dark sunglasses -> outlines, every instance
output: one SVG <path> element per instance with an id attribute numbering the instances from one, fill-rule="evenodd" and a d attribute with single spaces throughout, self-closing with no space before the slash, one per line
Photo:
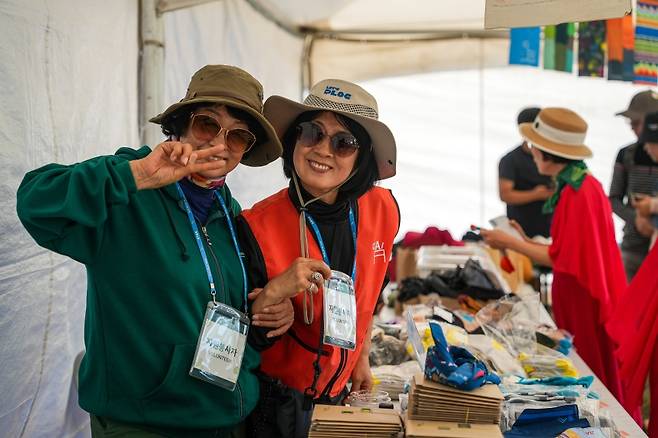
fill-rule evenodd
<path id="1" fill-rule="evenodd" d="M 348 157 L 358 150 L 360 146 L 356 138 L 351 134 L 344 132 L 340 132 L 332 136 L 328 136 L 323 131 L 319 124 L 312 122 L 302 122 L 297 127 L 297 143 L 304 147 L 312 147 L 320 144 L 324 137 L 329 137 L 332 151 L 336 156 L 343 157 Z"/>
<path id="2" fill-rule="evenodd" d="M 229 129 L 224 129 L 215 118 L 204 114 L 193 114 L 191 119 L 190 128 L 190 132 L 193 137 L 199 141 L 206 142 L 210 142 L 224 131 L 224 139 L 227 146 L 232 152 L 239 153 L 245 153 L 251 149 L 256 141 L 255 135 L 249 131 L 241 128 Z"/>

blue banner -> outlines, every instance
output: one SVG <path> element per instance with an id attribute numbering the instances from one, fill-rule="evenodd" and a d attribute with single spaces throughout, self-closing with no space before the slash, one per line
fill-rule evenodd
<path id="1" fill-rule="evenodd" d="M 532 27 L 530 28 L 513 28 L 510 32 L 510 44 L 509 65 L 518 65 L 539 66 L 540 36 L 540 27 Z"/>

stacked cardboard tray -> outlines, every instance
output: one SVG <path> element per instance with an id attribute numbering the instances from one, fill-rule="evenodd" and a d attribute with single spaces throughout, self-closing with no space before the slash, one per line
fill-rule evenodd
<path id="1" fill-rule="evenodd" d="M 401 436 L 403 430 L 401 418 L 398 413 L 390 409 L 368 408 L 360 408 L 340 406 L 316 405 L 314 409 L 309 435 L 310 438 L 336 438 L 357 437 L 380 438 L 391 438 Z"/>
<path id="2" fill-rule="evenodd" d="M 414 377 L 410 390 L 409 399 L 408 418 L 405 422 L 407 437 L 428 437 L 457 438 L 482 437 L 502 437 L 499 426 L 501 411 L 504 398 L 497 385 L 488 384 L 471 391 L 464 391 L 425 379 L 423 375 L 419 374 Z"/>

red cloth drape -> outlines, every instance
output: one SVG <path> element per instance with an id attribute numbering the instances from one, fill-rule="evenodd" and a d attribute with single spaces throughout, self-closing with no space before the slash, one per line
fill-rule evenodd
<path id="1" fill-rule="evenodd" d="M 650 437 L 658 437 L 658 349 L 656 345 L 658 338 L 658 244 L 653 247 L 630 284 L 623 300 L 616 306 L 615 311 L 607 325 L 608 332 L 619 347 L 616 352 L 620 365 L 620 376 L 623 383 L 625 394 L 625 407 L 629 412 L 641 405 L 646 378 L 650 373 L 651 395 Z"/>
<path id="2" fill-rule="evenodd" d="M 549 249 L 554 271 L 553 304 L 557 326 L 572 332 L 578 353 L 598 377 L 619 400 L 623 400 L 616 362 L 613 355 L 613 344 L 605 331 L 604 324 L 611 314 L 615 304 L 626 288 L 626 279 L 619 249 L 616 243 L 610 203 L 599 183 L 592 175 L 587 175 L 578 191 L 569 186 L 564 188 L 554 213 L 551 231 L 553 242 Z"/>

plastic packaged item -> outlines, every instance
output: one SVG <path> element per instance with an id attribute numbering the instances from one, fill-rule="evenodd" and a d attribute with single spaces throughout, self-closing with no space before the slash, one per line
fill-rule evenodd
<path id="1" fill-rule="evenodd" d="M 561 377 L 569 377 L 578 378 L 579 374 L 572 361 L 567 357 L 557 351 L 536 343 L 535 353 L 519 353 L 519 360 L 523 367 L 529 377 L 534 378 Z"/>
<path id="2" fill-rule="evenodd" d="M 565 431 L 556 438 L 614 438 L 614 431 L 610 428 L 588 427 L 590 428 L 571 428 Z"/>
<path id="3" fill-rule="evenodd" d="M 510 354 L 500 343 L 493 339 L 484 335 L 469 335 L 467 348 L 477 356 L 488 361 L 492 366 L 495 371 L 502 375 L 513 375 L 525 377 L 526 373 L 519 361 Z"/>
<path id="4" fill-rule="evenodd" d="M 373 390 L 378 390 L 388 392 L 390 397 L 395 401 L 399 394 L 404 392 L 406 386 L 410 383 L 413 376 L 423 372 L 416 361 L 408 361 L 398 365 L 385 365 L 371 368 L 371 372 L 373 377 Z"/>
<path id="5" fill-rule="evenodd" d="M 390 365 L 397 365 L 409 359 L 406 346 L 406 342 L 380 332 L 380 333 L 372 335 L 371 344 L 369 355 L 369 361 L 371 366 Z"/>
<path id="6" fill-rule="evenodd" d="M 391 403 L 391 398 L 387 392 L 376 390 L 371 391 L 369 390 L 360 390 L 362 391 L 351 392 L 347 398 L 346 403 L 353 407 L 379 408 L 380 404 Z"/>
<path id="7" fill-rule="evenodd" d="M 325 344 L 332 345 L 351 350 L 354 350 L 356 346 L 356 304 L 353 280 L 350 276 L 339 271 L 331 270 L 332 277 L 325 281 L 324 288 L 323 309 L 324 307 L 324 336 L 323 341 Z"/>

